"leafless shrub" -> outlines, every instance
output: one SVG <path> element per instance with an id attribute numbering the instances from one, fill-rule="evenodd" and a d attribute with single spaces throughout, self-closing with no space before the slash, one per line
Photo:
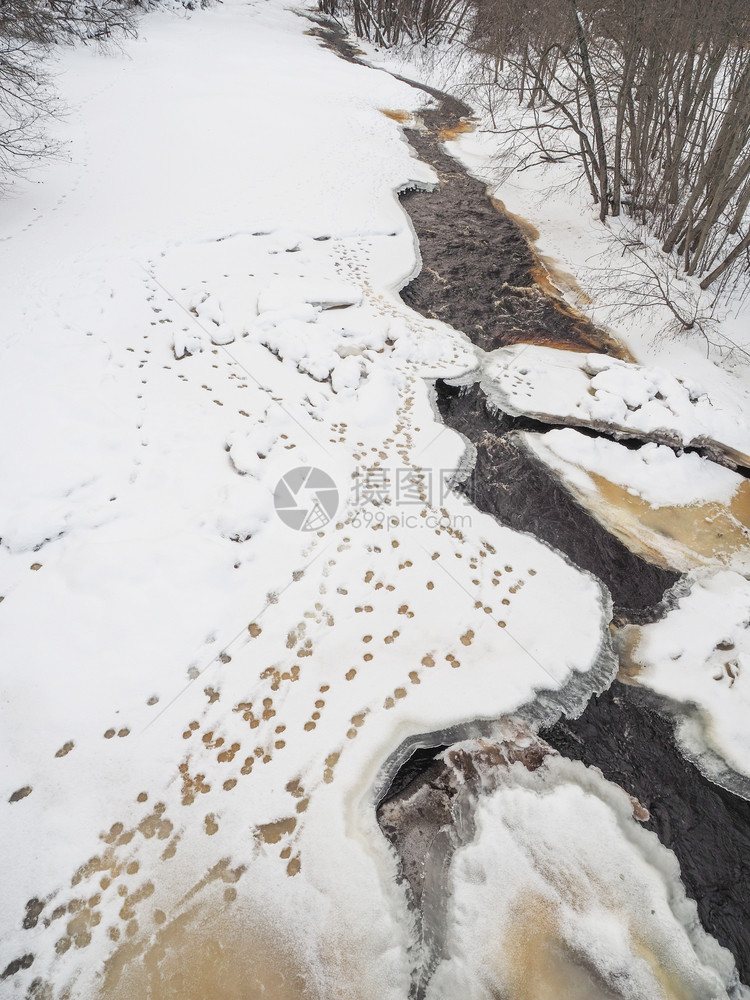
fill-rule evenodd
<path id="1" fill-rule="evenodd" d="M 600 254 L 598 265 L 590 267 L 590 286 L 600 306 L 606 308 L 609 322 L 621 324 L 631 316 L 647 322 L 655 339 L 683 338 L 689 335 L 701 338 L 707 355 L 725 362 L 741 361 L 745 366 L 750 360 L 750 353 L 730 338 L 722 328 L 721 317 L 717 315 L 715 298 L 708 296 L 695 279 L 685 275 L 675 258 L 665 255 L 653 237 L 632 224 L 608 236 L 608 248 Z"/>
<path id="2" fill-rule="evenodd" d="M 472 9 L 470 0 L 320 0 L 320 11 L 334 17 L 343 16 L 351 19 L 355 33 L 385 47 L 406 42 L 427 44 L 443 39 L 454 40 L 461 32 Z"/>

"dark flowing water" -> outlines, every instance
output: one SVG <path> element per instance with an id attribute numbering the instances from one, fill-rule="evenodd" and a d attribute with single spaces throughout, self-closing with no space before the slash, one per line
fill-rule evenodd
<path id="1" fill-rule="evenodd" d="M 470 477 L 457 487 L 481 510 L 491 514 L 503 524 L 532 534 L 567 556 L 571 562 L 597 576 L 611 591 L 617 620 L 642 623 L 653 619 L 666 591 L 678 580 L 680 574 L 659 568 L 635 555 L 585 511 L 542 463 L 534 459 L 514 438 L 514 430 L 545 428 L 501 414 L 488 415 L 485 395 L 477 384 L 463 391 L 438 381 L 437 402 L 440 415 L 446 424 L 466 436 L 476 447 L 476 463 Z"/>
<path id="2" fill-rule="evenodd" d="M 624 356 L 623 348 L 541 287 L 539 263 L 516 222 L 500 211 L 480 183 L 443 149 L 441 131 L 455 127 L 469 109 L 452 98 L 406 80 L 433 97 L 436 106 L 420 115 L 427 131 L 404 130 L 417 155 L 436 169 L 441 182 L 435 192 L 409 191 L 400 196 L 419 240 L 423 264 L 420 274 L 401 292 L 403 300 L 422 315 L 448 322 L 484 350 L 524 342 Z M 750 803 L 711 783 L 682 756 L 675 742 L 673 719 L 666 702 L 645 691 L 615 682 L 607 692 L 591 699 L 579 719 L 564 718 L 541 735 L 563 755 L 592 764 L 642 802 L 650 812 L 649 828 L 678 856 L 686 890 L 696 900 L 703 926 L 734 954 L 742 981 L 750 982 Z M 476 467 L 461 488 L 477 507 L 511 527 L 531 533 L 598 578 L 612 591 L 616 625 L 652 620 L 664 612 L 663 596 L 679 577 L 634 555 L 587 514 L 543 467 L 518 446 L 513 431 L 544 428 L 499 414 L 490 415 L 479 386 L 462 391 L 440 382 L 436 386 L 438 411 L 447 425 L 461 432 L 476 447 Z M 430 781 L 436 751 L 419 749 L 400 770 L 384 800 Z M 312 32 L 343 58 L 358 62 L 361 55 L 338 26 L 319 19 Z M 399 831 L 384 830 L 398 849 Z"/>
<path id="3" fill-rule="evenodd" d="M 622 357 L 622 349 L 603 332 L 561 302 L 547 295 L 535 281 L 542 268 L 518 225 L 494 205 L 482 183 L 469 175 L 455 159 L 445 153 L 440 137 L 441 130 L 457 123 L 450 110 L 442 106 L 419 115 L 428 131 L 405 130 L 406 137 L 420 158 L 438 170 L 441 185 L 433 192 L 410 190 L 400 196 L 418 235 L 423 266 L 419 274 L 401 293 L 404 302 L 425 316 L 443 321 L 466 333 L 474 343 L 486 351 L 521 342 L 585 351 L 604 352 Z"/>

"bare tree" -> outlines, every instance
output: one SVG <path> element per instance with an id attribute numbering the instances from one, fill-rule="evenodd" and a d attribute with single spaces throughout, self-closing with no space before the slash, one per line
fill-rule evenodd
<path id="1" fill-rule="evenodd" d="M 471 0 L 319 0 L 320 11 L 332 17 L 342 16 L 350 18 L 356 34 L 386 47 L 405 42 L 428 44 L 443 39 L 454 40 L 460 33 L 472 8 Z"/>
<path id="2" fill-rule="evenodd" d="M 31 162 L 51 149 L 45 133 L 46 122 L 55 109 L 54 96 L 44 64 L 44 46 L 51 36 L 52 25 L 50 12 L 17 0 L 10 0 L 0 6 L 0 182 L 23 169 Z"/>
<path id="3" fill-rule="evenodd" d="M 52 45 L 93 42 L 101 44 L 136 33 L 136 17 L 139 12 L 158 5 L 159 0 L 0 0 L 0 185 L 55 148 L 45 131 L 50 118 L 59 108 L 47 69 L 47 56 Z M 207 4 L 208 0 L 181 0 L 188 9 Z"/>
<path id="4" fill-rule="evenodd" d="M 750 13 L 746 0 L 581 0 L 435 0 L 319 0 L 324 12 L 349 16 L 357 33 L 384 45 L 449 40 L 469 50 L 480 66 L 476 92 L 499 132 L 522 139 L 528 156 L 544 160 L 576 159 L 602 221 L 625 211 L 662 240 L 665 251 L 678 257 L 686 274 L 700 276 L 705 289 L 732 271 L 750 273 Z M 514 96 L 526 113 L 512 125 L 497 121 L 493 91 Z"/>
<path id="5" fill-rule="evenodd" d="M 552 8 L 541 0 L 528 0 L 522 8 L 499 0 L 478 0 L 470 44 L 480 57 L 506 67 L 496 86 L 512 91 L 529 112 L 516 128 L 532 141 L 542 159 L 577 157 L 602 219 L 626 210 L 663 240 L 665 252 L 678 254 L 688 275 L 702 275 L 705 288 L 736 265 L 747 269 L 750 191 L 750 12 L 737 0 L 714 4 L 706 0 L 680 0 L 668 6 L 656 0 L 568 0 Z"/>

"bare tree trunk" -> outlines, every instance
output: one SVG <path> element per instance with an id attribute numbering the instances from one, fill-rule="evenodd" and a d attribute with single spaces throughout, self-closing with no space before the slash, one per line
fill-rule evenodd
<path id="1" fill-rule="evenodd" d="M 750 229 L 745 237 L 736 246 L 720 265 L 712 271 L 701 281 L 700 285 L 701 289 L 705 290 L 726 272 L 735 261 L 745 252 L 750 248 Z"/>
<path id="2" fill-rule="evenodd" d="M 607 158 L 596 87 L 591 67 L 590 56 L 582 19 L 575 0 L 570 0 L 574 18 L 579 49 L 589 105 L 591 113 L 596 146 L 599 190 L 600 221 L 604 222 L 608 209 L 608 177 Z"/>

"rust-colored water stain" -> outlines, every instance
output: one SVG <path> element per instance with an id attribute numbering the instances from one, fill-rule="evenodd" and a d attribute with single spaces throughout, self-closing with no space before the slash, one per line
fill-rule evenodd
<path id="1" fill-rule="evenodd" d="M 509 218 L 514 222 L 524 235 L 528 242 L 533 243 L 537 241 L 540 237 L 540 232 L 530 221 L 521 216 L 510 211 L 502 200 L 490 195 L 490 200 L 497 211 Z"/>
<path id="2" fill-rule="evenodd" d="M 577 340 L 558 340 L 553 336 L 543 336 L 531 338 L 530 342 L 578 353 L 605 353 L 613 358 L 637 364 L 637 360 L 627 347 L 602 329 L 593 325 L 577 308 L 565 300 L 558 285 L 566 285 L 560 279 L 566 273 L 549 267 L 538 258 L 536 264 L 530 269 L 530 274 L 536 286 L 540 288 L 549 299 L 557 312 L 571 320 L 573 329 L 577 336 Z M 591 301 L 581 292 L 580 302 Z M 568 276 L 575 287 L 575 279 Z"/>
<path id="3" fill-rule="evenodd" d="M 444 142 L 455 140 L 459 135 L 473 132 L 476 128 L 476 123 L 469 119 L 461 119 L 454 125 L 439 130 L 438 135 L 439 139 Z"/>
<path id="4" fill-rule="evenodd" d="M 411 119 L 411 114 L 408 112 L 403 110 L 379 109 L 382 114 L 388 118 L 399 123 L 403 124 L 407 122 Z"/>
<path id="5" fill-rule="evenodd" d="M 419 242 L 423 266 L 421 272 L 400 292 L 404 302 L 427 318 L 440 320 L 464 332 L 478 346 L 486 351 L 517 343 L 531 343 L 582 352 L 603 353 L 630 361 L 631 355 L 608 332 L 596 327 L 567 301 L 533 246 L 539 234 L 533 225 L 508 213 L 500 201 L 491 198 L 484 184 L 472 176 L 446 152 L 442 139 L 466 124 L 467 111 L 446 116 L 445 110 L 426 109 L 419 114 L 425 129 L 406 129 L 407 139 L 419 157 L 438 171 L 440 186 L 431 192 L 412 190 L 401 194 L 401 201 L 412 220 Z M 570 287 L 572 280 L 569 275 L 560 285 Z"/>
<path id="6" fill-rule="evenodd" d="M 298 1000 L 320 996 L 293 942 L 285 939 L 278 931 L 248 919 L 237 920 L 231 911 L 234 896 L 224 896 L 224 912 L 209 914 L 198 907 L 164 923 L 153 936 L 138 938 L 121 945 L 106 964 L 104 986 L 99 995 L 99 1000 L 197 1000 L 245 1000 L 262 996 L 266 1000 Z"/>
<path id="7" fill-rule="evenodd" d="M 537 254 L 539 260 L 554 282 L 557 288 L 572 295 L 578 303 L 585 305 L 592 304 L 593 300 L 580 286 L 574 276 L 561 268 L 555 259 L 543 254 Z"/>
<path id="8" fill-rule="evenodd" d="M 485 974 L 489 986 L 496 977 L 506 989 L 493 995 L 511 996 L 516 1000 L 558 1000 L 562 997 L 580 1000 L 618 1000 L 625 995 L 608 984 L 593 964 L 567 943 L 554 906 L 542 897 L 534 895 L 515 908 L 514 918 L 508 922 L 508 930 L 488 958 Z M 630 945 L 633 955 L 645 961 L 667 1000 L 693 1000 L 694 995 L 688 984 L 666 970 L 652 947 L 631 931 Z"/>
<path id="9" fill-rule="evenodd" d="M 655 949 L 638 934 L 631 929 L 631 938 L 633 950 L 647 963 L 660 987 L 666 1000 L 694 1000 L 695 996 L 694 989 L 688 983 L 683 981 L 665 967 Z M 645 818 L 649 818 L 648 813 Z M 636 814 L 636 819 L 640 818 Z"/>
<path id="10" fill-rule="evenodd" d="M 586 316 L 564 298 L 564 292 L 571 293 L 580 304 L 589 304 L 592 300 L 580 287 L 572 275 L 562 270 L 553 259 L 539 253 L 534 244 L 540 239 L 540 233 L 536 226 L 524 217 L 510 211 L 503 201 L 490 195 L 490 200 L 497 211 L 511 220 L 519 229 L 528 243 L 533 259 L 530 275 L 534 283 L 552 302 L 556 310 L 573 321 L 575 331 L 579 336 L 579 342 L 568 339 L 556 341 L 552 338 L 534 339 L 532 342 L 577 353 L 602 352 L 625 361 L 636 362 L 627 348 L 601 329 L 593 326 Z"/>
<path id="11" fill-rule="evenodd" d="M 645 666 L 636 659 L 636 652 L 641 636 L 640 628 L 629 625 L 618 630 L 613 629 L 615 646 L 618 654 L 619 665 L 617 679 L 623 683 L 638 686 L 640 677 Z"/>
<path id="12" fill-rule="evenodd" d="M 587 472 L 596 490 L 593 495 L 571 490 L 601 523 L 629 548 L 648 560 L 665 568 L 685 569 L 717 564 L 731 566 L 736 556 L 750 558 L 750 482 L 742 481 L 728 506 L 717 502 L 655 507 L 639 496 L 595 473 Z"/>
<path id="13" fill-rule="evenodd" d="M 574 961 L 568 949 L 559 938 L 559 930 L 550 905 L 540 897 L 525 899 L 523 906 L 517 907 L 516 919 L 509 922 L 507 932 L 488 958 L 485 976 L 491 980 L 497 978 L 507 984 L 508 991 L 501 993 L 517 1000 L 557 1000 L 561 997 L 574 997 L 578 1000 L 613 1000 L 617 996 L 606 988 L 593 971 Z"/>

